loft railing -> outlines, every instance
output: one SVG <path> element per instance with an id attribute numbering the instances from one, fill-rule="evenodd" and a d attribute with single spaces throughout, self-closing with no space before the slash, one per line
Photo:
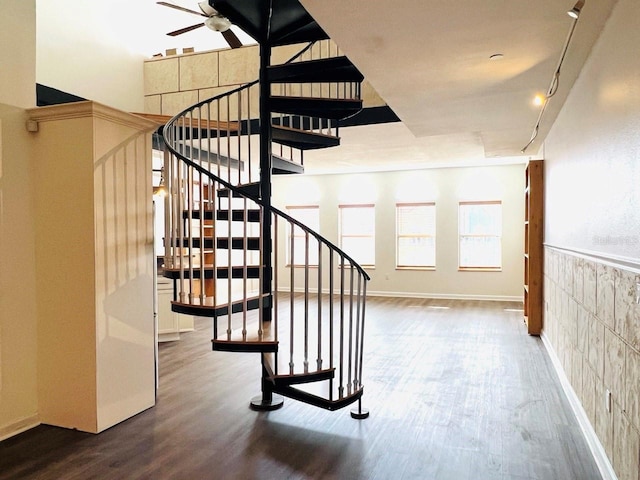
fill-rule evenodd
<path id="1" fill-rule="evenodd" d="M 269 352 L 268 345 L 277 345 L 278 352 L 266 353 L 274 379 L 332 370 L 328 391 L 307 391 L 308 399 L 317 396 L 339 405 L 362 392 L 362 364 L 367 282 L 370 277 L 351 257 L 318 233 L 260 199 L 258 192 L 246 187 L 259 180 L 259 141 L 257 133 L 258 82 L 252 83 L 201 102 L 175 116 L 162 130 L 167 151 L 164 166 L 168 193 L 165 208 L 165 274 L 175 280 L 174 310 L 182 313 L 212 316 L 214 320 L 214 344 L 224 349 L 225 342 L 237 349 Z M 276 117 L 273 122 L 287 123 L 295 128 L 307 127 L 311 130 L 337 133 L 337 124 L 314 118 L 289 115 Z M 352 91 L 359 96 L 359 86 L 335 86 L 327 89 L 300 88 L 300 94 L 308 97 Z M 266 252 L 260 236 L 265 218 L 271 218 L 272 252 Z M 289 273 L 282 279 L 280 272 L 286 271 L 287 245 L 292 259 L 297 257 L 296 249 L 303 248 L 305 262 L 301 265 L 289 265 Z M 292 58 L 290 62 L 314 57 L 312 44 Z M 295 245 L 293 231 L 302 232 L 303 246 Z M 302 154 L 289 147 L 288 158 L 302 160 Z M 272 279 L 270 292 L 264 292 L 262 286 L 267 275 Z M 324 54 L 338 54 L 337 50 L 326 48 Z M 265 271 L 264 264 L 272 265 L 272 271 Z M 271 262 L 264 261 L 266 254 L 271 256 Z"/>

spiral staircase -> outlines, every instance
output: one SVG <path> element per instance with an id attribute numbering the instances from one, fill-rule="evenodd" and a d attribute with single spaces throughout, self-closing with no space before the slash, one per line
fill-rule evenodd
<path id="1" fill-rule="evenodd" d="M 304 151 L 339 145 L 339 122 L 362 110 L 360 87 L 363 78 L 297 0 L 210 0 L 210 5 L 253 37 L 260 46 L 260 77 L 256 81 L 194 105 L 172 118 L 162 130 L 165 147 L 164 174 L 169 193 L 165 206 L 165 253 L 163 275 L 174 280 L 173 312 L 213 318 L 212 350 L 258 354 L 262 364 L 261 394 L 250 401 L 253 409 L 272 410 L 282 406 L 284 396 L 332 411 L 357 403 L 350 413 L 355 418 L 366 418 L 369 412 L 362 407 L 365 314 L 368 274 L 346 253 L 313 230 L 272 205 L 272 175 L 304 173 Z M 299 52 L 283 64 L 271 65 L 272 48 L 300 44 Z"/>

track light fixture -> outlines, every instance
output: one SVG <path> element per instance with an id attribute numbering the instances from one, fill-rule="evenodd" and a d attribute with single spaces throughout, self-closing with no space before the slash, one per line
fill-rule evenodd
<path id="1" fill-rule="evenodd" d="M 567 12 L 567 14 L 571 17 L 577 20 L 579 16 L 582 8 L 583 8 L 585 1 L 583 0 L 578 0 L 577 2 L 572 9 Z"/>
<path id="2" fill-rule="evenodd" d="M 560 72 L 578 20 L 581 10 L 585 4 L 585 0 L 578 0 L 574 7 L 567 12 L 573 19 L 572 24 L 564 45 L 557 67 L 554 73 L 549 87 L 546 94 L 542 99 L 542 106 L 539 113 L 538 118 L 529 142 L 522 148 L 521 153 L 525 153 L 528 147 L 533 143 L 537 136 L 539 131 L 541 120 L 551 97 L 556 93 L 559 86 Z"/>

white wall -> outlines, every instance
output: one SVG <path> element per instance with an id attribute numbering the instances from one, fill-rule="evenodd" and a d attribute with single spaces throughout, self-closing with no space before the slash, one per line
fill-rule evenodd
<path id="1" fill-rule="evenodd" d="M 282 209 L 287 206 L 319 204 L 320 210 L 320 233 L 334 243 L 338 244 L 338 205 L 352 203 L 376 203 L 376 267 L 368 271 L 372 278 L 367 291 L 372 294 L 403 296 L 459 298 L 521 299 L 523 271 L 524 165 L 473 168 L 457 168 L 345 175 L 280 176 L 274 178 L 274 205 Z M 458 272 L 457 214 L 458 202 L 466 200 L 503 200 L 503 272 Z M 417 271 L 395 270 L 395 206 L 397 202 L 414 202 L 435 200 L 437 212 L 436 271 Z M 279 278 L 288 283 L 288 268 L 282 267 Z"/>
<path id="2" fill-rule="evenodd" d="M 640 59 L 637 54 L 640 41 L 640 2 L 636 0 L 619 0 L 545 142 L 545 170 L 546 182 L 545 205 L 545 309 L 543 338 L 557 364 L 561 379 L 567 378 L 569 398 L 580 404 L 576 410 L 602 467 L 607 471 L 611 463 L 618 479 L 637 479 L 640 465 L 640 310 L 636 298 L 636 286 L 640 279 Z M 609 406 L 604 402 L 610 396 Z"/>
<path id="3" fill-rule="evenodd" d="M 143 111 L 143 62 L 145 55 L 130 48 L 140 31 L 135 29 L 134 12 L 128 9 L 130 2 L 119 0 L 106 2 L 75 0 L 37 0 L 37 57 L 36 80 L 41 84 L 127 111 Z M 144 16 L 135 16 L 136 22 L 145 22 Z"/>
<path id="4" fill-rule="evenodd" d="M 617 256 L 638 261 L 640 257 L 640 66 L 637 47 L 640 42 L 640 10 L 638 1 L 625 0 L 620 2 L 582 71 L 563 109 L 546 140 L 545 145 L 547 202 L 545 240 L 550 245 L 589 251 L 608 256 Z"/>
<path id="5" fill-rule="evenodd" d="M 35 68 L 36 46 L 36 9 L 35 0 L 1 0 L 0 5 L 0 49 L 0 103 L 4 103 L 25 108 L 35 106 Z"/>

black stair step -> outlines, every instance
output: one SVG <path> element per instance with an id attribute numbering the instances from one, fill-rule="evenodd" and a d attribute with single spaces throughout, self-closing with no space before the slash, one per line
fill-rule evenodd
<path id="1" fill-rule="evenodd" d="M 364 77 L 346 56 L 342 56 L 323 59 L 321 59 L 270 66 L 268 69 L 268 77 L 270 81 L 276 83 L 285 82 L 308 83 L 331 82 L 359 82 L 363 81 Z"/>
<path id="2" fill-rule="evenodd" d="M 277 386 L 286 386 L 298 384 L 302 384 L 333 379 L 335 376 L 335 368 L 330 368 L 306 373 L 286 374 L 273 375 L 269 379 Z"/>
<path id="3" fill-rule="evenodd" d="M 303 97 L 275 96 L 271 96 L 269 100 L 271 111 L 281 113 L 333 119 L 343 119 L 356 114 L 362 109 L 362 101 L 357 99 L 334 99 Z"/>
<path id="4" fill-rule="evenodd" d="M 304 173 L 304 166 L 291 160 L 287 159 L 274 155 L 272 155 L 272 174 L 278 175 L 283 174 L 300 174 Z"/>
<path id="5" fill-rule="evenodd" d="M 302 150 L 308 150 L 326 148 L 340 145 L 340 138 L 338 137 L 311 132 L 283 126 L 272 125 L 272 140 L 277 143 Z"/>
<path id="6" fill-rule="evenodd" d="M 313 20 L 294 29 L 285 29 L 281 31 L 274 32 L 272 35 L 271 44 L 274 46 L 289 45 L 328 39 L 329 37 L 323 29 Z"/>
<path id="7" fill-rule="evenodd" d="M 233 198 L 242 198 L 246 197 L 253 198 L 259 198 L 260 190 L 260 186 L 259 182 L 249 183 L 250 184 L 241 185 L 237 187 L 238 191 L 231 191 Z M 218 197 L 223 198 L 228 198 L 229 196 L 230 190 L 226 188 L 221 188 L 223 189 L 218 190 Z"/>
<path id="8" fill-rule="evenodd" d="M 260 222 L 260 209 L 247 209 L 246 211 L 243 209 L 231 209 L 231 220 L 240 222 L 243 221 L 251 222 L 256 223 Z M 227 221 L 229 220 L 229 210 L 216 210 L 216 220 Z"/>
<path id="9" fill-rule="evenodd" d="M 212 237 L 204 237 L 202 243 L 200 237 L 193 237 L 191 238 L 187 237 L 183 237 L 181 242 L 176 238 L 172 239 L 172 246 L 182 246 L 184 249 L 189 247 L 198 249 L 203 248 L 209 250 L 213 249 L 214 242 Z"/>
<path id="10" fill-rule="evenodd" d="M 227 237 L 223 237 L 221 238 L 217 238 L 216 244 L 218 249 L 229 249 L 229 240 L 231 240 L 231 249 L 237 250 L 241 250 L 245 249 L 245 244 L 247 250 L 260 250 L 260 237 L 233 237 L 230 239 Z"/>
<path id="11" fill-rule="evenodd" d="M 229 304 L 225 304 L 213 306 L 209 305 L 197 305 L 187 304 L 176 301 L 171 301 L 171 308 L 173 312 L 189 315 L 208 317 L 216 317 L 229 315 Z M 262 296 L 262 303 L 259 297 L 250 297 L 246 301 L 242 300 L 235 301 L 231 303 L 231 314 L 258 309 L 261 307 L 261 302 L 263 307 L 271 307 L 272 296 L 267 294 Z"/>
<path id="12" fill-rule="evenodd" d="M 223 341 L 214 339 L 212 342 L 212 348 L 214 351 L 255 353 L 268 352 L 278 352 L 278 341 L 244 341 L 240 340 L 234 341 Z"/>
<path id="13" fill-rule="evenodd" d="M 217 267 L 215 271 L 217 279 L 228 279 L 230 274 L 232 279 L 257 279 L 260 275 L 260 266 L 234 266 L 232 267 Z M 206 266 L 203 268 L 194 266 L 191 272 L 186 264 L 183 269 L 183 278 L 187 279 L 189 278 L 198 279 L 202 278 L 206 279 L 210 279 L 214 278 L 214 268 L 211 266 Z M 181 270 L 178 268 L 164 268 L 163 275 L 168 278 L 175 279 L 179 279 Z"/>

